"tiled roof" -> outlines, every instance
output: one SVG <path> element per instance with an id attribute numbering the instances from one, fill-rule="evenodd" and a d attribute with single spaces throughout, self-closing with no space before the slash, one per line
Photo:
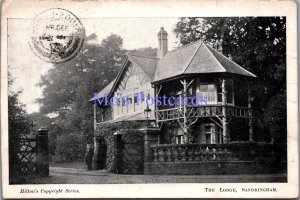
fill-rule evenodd
<path id="1" fill-rule="evenodd" d="M 214 49 L 208 46 L 207 46 L 208 48 L 215 57 L 219 62 L 225 69 L 227 72 L 237 74 L 253 77 L 256 77 L 256 75 L 255 75 L 243 68 L 239 65 L 234 62 L 226 57 L 225 56 Z"/>
<path id="2" fill-rule="evenodd" d="M 220 53 L 199 40 L 199 41 L 186 45 L 174 50 L 167 53 L 163 58 L 159 59 L 151 57 L 140 55 L 128 53 L 127 56 L 129 60 L 139 66 L 152 81 L 152 82 L 156 82 L 160 81 L 181 75 L 190 74 L 226 73 L 231 73 L 251 77 L 256 77 L 255 75 L 243 68 Z M 112 89 L 116 79 L 98 93 L 99 98 L 103 97 L 106 92 L 109 93 Z M 90 99 L 94 101 L 94 98 Z"/>
<path id="3" fill-rule="evenodd" d="M 143 56 L 141 55 L 132 54 L 128 54 L 129 59 L 133 62 L 137 64 L 148 76 L 151 80 L 153 80 L 155 73 L 158 60 L 157 58 Z"/>
<path id="4" fill-rule="evenodd" d="M 217 73 L 227 72 L 246 76 L 255 77 L 255 75 L 244 69 L 220 53 L 200 41 L 190 44 L 169 52 L 161 59 L 158 62 L 153 82 L 161 81 L 173 77 L 186 74 Z"/>
<path id="5" fill-rule="evenodd" d="M 189 64 L 198 48 L 201 43 L 197 42 L 177 49 L 169 52 L 162 58 L 158 61 L 158 63 L 153 81 L 157 81 L 165 79 L 176 76 L 180 74 L 184 73 L 184 71 Z"/>
<path id="6" fill-rule="evenodd" d="M 153 80 L 157 64 L 158 60 L 157 58 L 149 57 L 141 55 L 133 54 L 127 54 L 127 55 L 129 59 L 130 60 L 138 65 L 145 73 L 151 80 Z M 105 93 L 110 93 L 110 92 L 112 89 L 116 80 L 115 78 L 111 83 L 110 83 L 98 93 L 98 98 L 103 98 Z M 89 101 L 92 101 L 96 98 L 94 97 Z"/>
<path id="7" fill-rule="evenodd" d="M 98 93 L 98 97 L 99 99 L 105 97 L 103 96 L 107 93 L 109 94 L 111 90 L 116 79 L 115 79 L 111 82 Z M 89 100 L 90 101 L 91 101 L 95 100 L 95 96 Z"/>

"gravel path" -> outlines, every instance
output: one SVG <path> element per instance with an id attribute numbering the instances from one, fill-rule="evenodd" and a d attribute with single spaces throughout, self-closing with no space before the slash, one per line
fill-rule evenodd
<path id="1" fill-rule="evenodd" d="M 135 175 L 113 174 L 109 173 L 105 170 L 101 170 L 87 171 L 83 169 L 66 168 L 58 167 L 50 167 L 50 176 L 46 178 L 33 178 L 29 180 L 28 179 L 28 183 L 41 184 L 105 184 L 110 184 L 149 183 L 213 183 L 236 182 L 234 183 L 243 182 L 286 182 L 286 174 L 276 174 L 254 175 Z"/>

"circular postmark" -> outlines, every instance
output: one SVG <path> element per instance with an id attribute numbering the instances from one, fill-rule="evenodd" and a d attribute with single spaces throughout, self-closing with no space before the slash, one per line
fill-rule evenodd
<path id="1" fill-rule="evenodd" d="M 37 15 L 33 22 L 33 29 L 31 37 L 30 46 L 34 53 L 40 58 L 45 61 L 53 63 L 60 63 L 68 61 L 76 56 L 83 44 L 84 39 L 85 35 L 85 31 L 82 24 L 78 18 L 74 14 L 67 10 L 60 8 L 52 8 L 46 10 L 42 12 Z"/>

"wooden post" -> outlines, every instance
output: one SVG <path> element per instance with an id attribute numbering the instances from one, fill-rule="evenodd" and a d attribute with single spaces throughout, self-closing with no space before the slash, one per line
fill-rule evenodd
<path id="1" fill-rule="evenodd" d="M 154 96 L 155 100 L 155 109 L 154 113 L 155 111 L 156 124 L 158 124 L 158 109 L 156 100 L 158 95 L 157 91 L 158 93 L 157 87 L 155 84 L 154 88 L 154 92 L 155 98 Z"/>
<path id="2" fill-rule="evenodd" d="M 94 104 L 93 108 L 94 108 L 93 118 L 94 124 L 94 135 L 96 131 L 96 125 L 97 121 L 96 116 L 96 109 L 97 105 L 95 100 Z"/>
<path id="3" fill-rule="evenodd" d="M 249 116 L 249 141 L 253 141 L 253 124 L 252 126 L 253 119 L 251 105 L 251 93 L 250 86 L 249 83 L 247 88 L 248 92 L 248 100 Z"/>
<path id="4" fill-rule="evenodd" d="M 48 130 L 44 128 L 40 128 L 38 131 L 36 144 L 37 152 L 36 160 L 37 166 L 37 172 L 40 176 L 45 177 L 49 176 L 49 156 L 48 137 Z"/>
<path id="5" fill-rule="evenodd" d="M 224 78 L 222 81 L 222 86 L 221 84 L 222 90 L 222 113 L 223 117 L 222 119 L 223 135 L 223 142 L 226 143 L 229 141 L 230 141 L 230 139 L 228 135 L 227 127 L 227 123 L 226 108 L 227 101 L 226 94 L 227 96 L 226 91 L 226 81 Z"/>
<path id="6" fill-rule="evenodd" d="M 184 119 L 183 126 L 183 130 L 185 135 L 184 136 L 184 143 L 189 143 L 189 138 L 187 117 L 186 99 L 187 93 L 187 82 L 185 78 L 182 82 L 181 80 L 181 82 L 183 86 L 183 121 Z"/>

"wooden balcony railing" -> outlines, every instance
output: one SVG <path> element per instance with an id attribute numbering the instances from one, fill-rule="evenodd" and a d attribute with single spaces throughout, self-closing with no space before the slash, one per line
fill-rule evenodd
<path id="1" fill-rule="evenodd" d="M 208 117 L 223 116 L 222 109 L 223 105 L 208 105 L 206 106 L 196 106 L 198 107 L 191 106 L 187 106 L 187 118 L 204 117 Z M 183 107 L 174 107 L 176 108 L 163 109 L 156 111 L 157 114 L 157 118 L 158 122 L 174 120 L 178 119 L 182 119 L 184 116 L 183 111 Z M 228 117 L 237 117 L 248 118 L 250 109 L 246 107 L 241 107 L 226 105 L 225 108 L 226 113 Z"/>
<path id="2" fill-rule="evenodd" d="M 250 113 L 250 109 L 247 107 L 230 106 L 229 106 L 226 106 L 225 109 L 226 109 L 226 113 L 228 117 L 239 117 L 248 118 Z"/>
<path id="3" fill-rule="evenodd" d="M 235 145 L 237 144 L 160 144 L 151 146 L 151 148 L 153 151 L 152 162 L 178 162 L 201 161 L 250 161 L 262 159 L 273 159 L 274 156 L 272 148 L 272 145 L 268 144 L 263 145 L 247 144 Z"/>

